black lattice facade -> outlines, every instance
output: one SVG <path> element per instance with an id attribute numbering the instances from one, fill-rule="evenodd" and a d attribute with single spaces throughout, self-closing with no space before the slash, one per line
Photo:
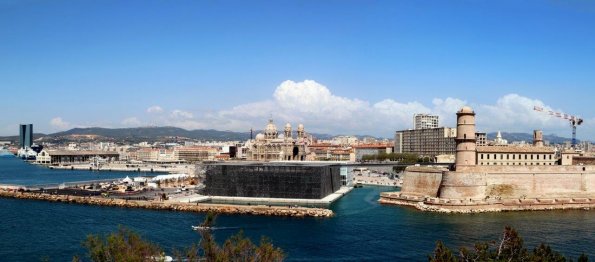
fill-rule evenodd
<path id="1" fill-rule="evenodd" d="M 206 172 L 205 193 L 212 196 L 276 198 L 311 199 L 321 199 L 339 190 L 341 186 L 340 166 L 336 165 L 311 165 L 289 164 L 215 164 L 207 166 Z"/>

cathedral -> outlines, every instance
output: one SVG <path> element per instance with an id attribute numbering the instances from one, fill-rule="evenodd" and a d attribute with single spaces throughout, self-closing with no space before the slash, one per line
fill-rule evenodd
<path id="1" fill-rule="evenodd" d="M 248 160 L 257 161 L 301 161 L 308 160 L 309 151 L 308 147 L 312 142 L 312 138 L 306 134 L 303 124 L 299 124 L 297 130 L 295 139 L 293 137 L 292 126 L 288 123 L 286 124 L 282 134 L 278 134 L 277 127 L 270 118 L 269 122 L 264 130 L 264 134 L 260 133 L 256 135 L 255 139 L 250 140 L 247 144 L 249 149 Z"/>

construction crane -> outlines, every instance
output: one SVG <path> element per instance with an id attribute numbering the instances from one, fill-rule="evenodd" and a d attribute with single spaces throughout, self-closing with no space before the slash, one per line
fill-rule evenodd
<path id="1" fill-rule="evenodd" d="M 569 121 L 572 128 L 572 147 L 575 148 L 576 144 L 576 128 L 583 123 L 583 119 L 575 116 L 570 115 L 563 113 L 556 112 L 549 110 L 546 112 L 543 108 L 538 106 L 534 106 L 534 110 L 540 112 L 546 113 L 550 115 L 551 116 L 557 117 Z"/>

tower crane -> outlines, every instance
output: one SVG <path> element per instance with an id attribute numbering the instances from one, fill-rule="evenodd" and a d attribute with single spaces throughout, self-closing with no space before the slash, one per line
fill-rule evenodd
<path id="1" fill-rule="evenodd" d="M 549 110 L 546 112 L 543 108 L 538 106 L 534 106 L 534 110 L 540 112 L 546 113 L 552 116 L 566 120 L 568 120 L 572 128 L 572 147 L 575 148 L 576 144 L 576 128 L 583 123 L 583 119 L 575 116 Z"/>

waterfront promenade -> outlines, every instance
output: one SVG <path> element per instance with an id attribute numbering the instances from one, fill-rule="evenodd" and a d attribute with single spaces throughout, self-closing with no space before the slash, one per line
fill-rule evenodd
<path id="1" fill-rule="evenodd" d="M 194 174 L 196 169 L 194 164 L 175 164 L 171 165 L 149 164 L 138 164 L 132 165 L 120 163 L 110 163 L 102 165 L 98 167 L 92 167 L 87 163 L 82 163 L 80 164 L 64 165 L 50 166 L 46 166 L 50 169 L 67 170 L 101 171 L 112 172 L 125 172 L 164 173 L 175 173 Z"/>

